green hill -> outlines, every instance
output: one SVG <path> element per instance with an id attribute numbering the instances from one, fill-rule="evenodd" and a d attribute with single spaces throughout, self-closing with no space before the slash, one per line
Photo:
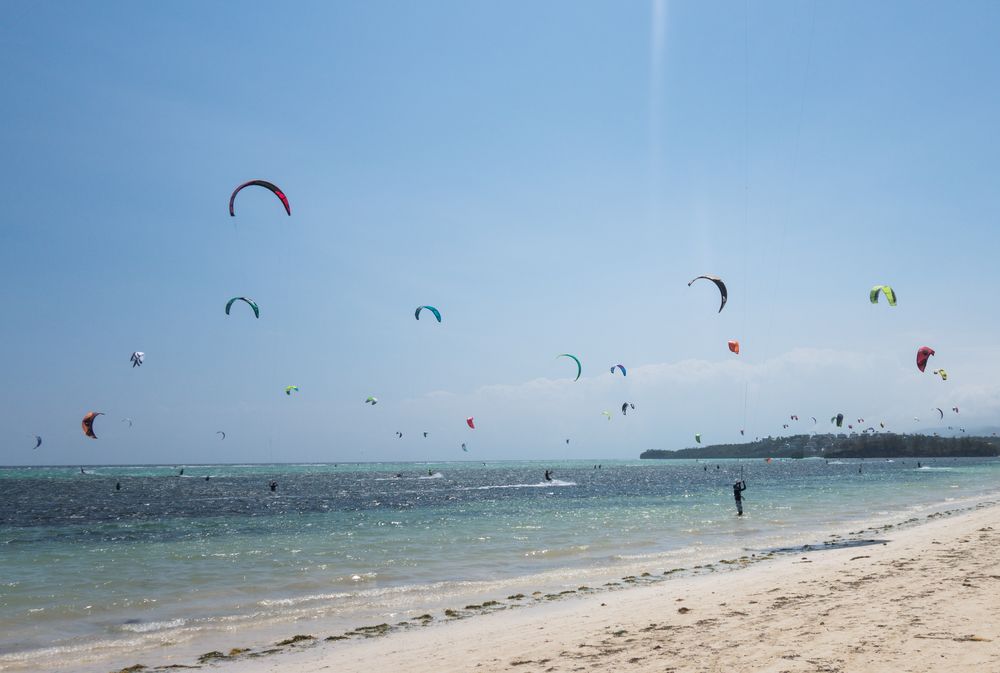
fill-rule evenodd
<path id="1" fill-rule="evenodd" d="M 787 437 L 767 438 L 752 442 L 736 444 L 724 444 L 676 450 L 646 450 L 639 456 L 643 459 L 758 458 L 803 458 L 808 457 L 843 458 L 938 457 L 991 457 L 1000 454 L 1000 439 L 993 437 L 940 437 L 931 435 L 880 433 L 881 434 L 799 435 Z"/>

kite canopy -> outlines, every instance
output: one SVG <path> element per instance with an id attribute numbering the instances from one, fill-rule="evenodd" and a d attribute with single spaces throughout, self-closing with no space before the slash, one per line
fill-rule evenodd
<path id="1" fill-rule="evenodd" d="M 940 408 L 936 408 L 936 409 L 939 413 L 939 419 L 943 419 L 944 413 L 942 409 Z"/>
<path id="2" fill-rule="evenodd" d="M 97 437 L 94 433 L 93 428 L 93 424 L 97 416 L 104 415 L 103 412 L 95 412 L 91 411 L 84 416 L 81 422 L 81 426 L 84 434 L 91 438 L 97 439 Z"/>
<path id="3" fill-rule="evenodd" d="M 890 306 L 896 306 L 897 302 L 897 297 L 895 291 L 889 285 L 876 285 L 871 288 L 870 293 L 870 301 L 873 305 L 878 303 L 878 296 L 880 292 L 884 295 L 887 301 Z"/>
<path id="4" fill-rule="evenodd" d="M 831 419 L 831 422 L 836 424 L 837 427 L 842 427 L 843 425 L 844 416 L 842 413 L 838 413 L 836 416 Z"/>
<path id="5" fill-rule="evenodd" d="M 237 301 L 242 301 L 248 304 L 254 312 L 256 318 L 259 319 L 259 307 L 253 300 L 245 297 L 233 297 L 226 303 L 225 312 L 229 316 L 232 304 Z"/>
<path id="6" fill-rule="evenodd" d="M 41 446 L 42 442 L 42 437 L 37 435 L 35 435 L 36 444 L 33 448 L 33 450 L 38 448 Z"/>
<path id="7" fill-rule="evenodd" d="M 817 422 L 817 418 L 815 417 L 811 417 L 811 419 L 813 420 L 814 426 Z"/>
<path id="8" fill-rule="evenodd" d="M 613 365 L 610 369 L 610 373 L 614 374 L 616 368 L 620 370 L 623 376 L 627 376 L 626 368 L 620 363 Z"/>
<path id="9" fill-rule="evenodd" d="M 130 359 L 134 368 L 143 364 L 145 354 L 142 352 L 133 352 Z"/>
<path id="10" fill-rule="evenodd" d="M 378 399 L 372 396 L 369 396 L 365 401 L 366 404 L 370 404 L 373 406 L 378 403 Z"/>
<path id="11" fill-rule="evenodd" d="M 288 215 L 290 216 L 290 205 L 288 200 L 282 190 L 272 183 L 264 180 L 251 180 L 240 185 L 232 192 L 229 203 L 229 211 L 231 216 L 235 216 L 234 207 L 234 202 L 237 194 L 246 187 L 251 186 L 259 186 L 270 190 L 280 199 Z"/>
<path id="12" fill-rule="evenodd" d="M 691 280 L 688 284 L 689 288 L 697 279 L 705 279 L 713 282 L 719 289 L 721 296 L 721 302 L 719 311 L 720 313 L 725 306 L 728 298 L 728 294 L 726 286 L 722 280 L 722 279 L 716 276 L 708 275 L 701 275 Z"/>
<path id="13" fill-rule="evenodd" d="M 284 390 L 286 395 L 290 396 L 292 391 L 293 391 L 299 392 L 299 388 L 298 387 L 293 385 L 288 385 L 290 386 L 286 386 Z"/>
<path id="14" fill-rule="evenodd" d="M 957 414 L 959 413 L 959 409 L 956 405 L 956 407 L 952 407 L 952 411 Z"/>
<path id="15" fill-rule="evenodd" d="M 469 452 L 465 443 L 462 443 L 461 448 L 463 452 Z"/>
<path id="16" fill-rule="evenodd" d="M 468 417 L 466 420 L 467 426 L 471 429 L 475 429 L 474 417 Z"/>
<path id="17" fill-rule="evenodd" d="M 130 428 L 133 427 L 133 420 L 130 418 L 124 418 L 120 420 L 122 421 L 120 422 L 126 422 L 128 423 Z"/>
<path id="18" fill-rule="evenodd" d="M 223 435 L 221 439 L 224 440 L 226 437 L 226 433 L 223 431 L 216 431 L 216 435 L 217 434 Z"/>
<path id="19" fill-rule="evenodd" d="M 580 377 L 582 373 L 582 365 L 580 361 L 576 356 L 569 354 L 561 354 L 556 357 L 567 357 L 572 359 L 576 363 L 577 369 L 577 374 L 574 381 L 577 381 Z"/>
<path id="20" fill-rule="evenodd" d="M 929 347 L 923 346 L 918 349 L 916 356 L 916 363 L 918 370 L 924 373 L 929 357 L 935 355 L 935 351 Z"/>
<path id="21" fill-rule="evenodd" d="M 735 340 L 728 340 L 728 346 L 729 350 L 735 354 L 739 354 L 740 350 L 740 345 L 739 341 Z"/>
<path id="22" fill-rule="evenodd" d="M 701 443 L 701 434 L 696 432 L 695 437 L 697 443 Z"/>
<path id="23" fill-rule="evenodd" d="M 931 372 L 936 375 L 940 375 L 941 379 L 945 382 L 948 378 L 948 375 L 945 369 L 938 369 Z"/>
<path id="24" fill-rule="evenodd" d="M 635 409 L 635 405 L 629 402 L 624 402 L 621 407 L 622 414 L 627 416 L 627 411 L 630 407 L 633 411 Z"/>
<path id="25" fill-rule="evenodd" d="M 612 418 L 610 411 L 605 410 L 600 413 L 605 416 L 609 422 Z"/>
<path id="26" fill-rule="evenodd" d="M 421 311 L 425 309 L 429 310 L 436 318 L 437 322 L 441 323 L 442 319 L 440 311 L 436 308 L 432 306 L 420 306 L 415 309 L 415 319 L 419 320 Z"/>

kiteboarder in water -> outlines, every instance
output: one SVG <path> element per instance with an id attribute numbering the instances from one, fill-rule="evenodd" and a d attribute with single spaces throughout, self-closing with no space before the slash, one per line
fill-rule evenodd
<path id="1" fill-rule="evenodd" d="M 273 481 L 270 481 L 269 486 L 271 492 L 276 492 L 278 485 L 278 484 L 275 480 L 271 480 Z"/>
<path id="2" fill-rule="evenodd" d="M 545 481 L 551 482 L 552 480 L 552 471 L 547 469 L 544 476 Z"/>
<path id="3" fill-rule="evenodd" d="M 742 496 L 742 492 L 747 489 L 745 481 L 736 481 L 733 486 L 734 497 L 738 514 L 738 516 L 743 516 Z"/>

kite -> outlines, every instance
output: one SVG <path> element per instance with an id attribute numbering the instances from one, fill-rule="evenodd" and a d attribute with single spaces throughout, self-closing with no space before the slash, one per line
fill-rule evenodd
<path id="1" fill-rule="evenodd" d="M 875 285 L 870 291 L 870 301 L 873 305 L 878 303 L 878 296 L 880 292 L 884 295 L 889 305 L 895 307 L 897 302 L 897 297 L 895 291 L 889 285 Z"/>
<path id="2" fill-rule="evenodd" d="M 936 408 L 936 409 L 939 413 L 939 420 L 942 419 L 943 419 L 944 413 L 942 409 L 940 408 Z"/>
<path id="3" fill-rule="evenodd" d="M 475 428 L 474 417 L 469 417 L 465 420 L 469 428 L 474 430 Z"/>
<path id="4" fill-rule="evenodd" d="M 610 371 L 613 375 L 617 367 L 621 372 L 623 376 L 623 377 L 627 376 L 626 369 L 622 364 L 616 364 L 616 365 L 611 366 Z"/>
<path id="5" fill-rule="evenodd" d="M 919 370 L 924 373 L 929 357 L 935 355 L 935 351 L 929 347 L 923 346 L 918 349 L 916 356 L 916 363 Z"/>
<path id="6" fill-rule="evenodd" d="M 942 381 L 946 381 L 948 379 L 948 375 L 945 369 L 938 369 L 931 372 L 936 375 L 940 375 Z"/>
<path id="7" fill-rule="evenodd" d="M 635 405 L 631 403 L 627 402 L 623 403 L 621 408 L 622 414 L 627 416 L 627 409 L 630 408 L 633 410 L 635 409 Z"/>
<path id="8" fill-rule="evenodd" d="M 463 452 L 469 452 L 465 443 L 462 443 L 461 448 Z"/>
<path id="9" fill-rule="evenodd" d="M 838 413 L 836 416 L 831 419 L 831 423 L 836 423 L 837 427 L 842 427 L 843 423 L 844 416 L 842 413 Z"/>
<path id="10" fill-rule="evenodd" d="M 726 286 L 722 280 L 718 277 L 710 275 L 701 275 L 691 280 L 688 284 L 689 288 L 697 279 L 705 279 L 713 282 L 719 289 L 721 296 L 721 302 L 719 311 L 720 313 L 726 304 L 728 298 L 728 294 Z"/>
<path id="11" fill-rule="evenodd" d="M 800 416 L 792 414 L 794 415 L 790 415 L 790 420 L 798 421 Z"/>
<path id="12" fill-rule="evenodd" d="M 415 313 L 415 319 L 419 320 L 421 311 L 425 309 L 429 310 L 436 318 L 437 322 L 441 323 L 442 320 L 440 311 L 436 308 L 428 305 L 429 306 L 420 306 L 416 308 Z"/>
<path id="13" fill-rule="evenodd" d="M 398 431 L 395 433 L 398 439 L 400 439 L 403 437 L 403 433 Z"/>
<path id="14" fill-rule="evenodd" d="M 741 429 L 740 432 L 741 436 L 743 436 L 745 431 L 743 430 L 745 429 Z"/>
<path id="15" fill-rule="evenodd" d="M 130 359 L 133 367 L 134 368 L 143 364 L 145 354 L 142 352 L 133 352 Z"/>
<path id="16" fill-rule="evenodd" d="M 133 427 L 133 422 L 131 418 L 124 418 L 123 417 L 122 422 L 126 422 L 128 423 L 130 428 Z"/>
<path id="17" fill-rule="evenodd" d="M 378 399 L 372 396 L 369 396 L 365 401 L 366 404 L 370 404 L 373 406 L 377 404 L 378 403 Z"/>
<path id="18" fill-rule="evenodd" d="M 225 440 L 226 436 L 226 433 L 223 431 L 216 431 L 216 434 L 218 434 L 222 435 L 222 440 Z"/>
<path id="19" fill-rule="evenodd" d="M 611 413 L 608 411 L 606 410 L 601 412 L 603 414 L 602 415 L 606 416 L 608 421 L 610 421 L 612 418 Z"/>
<path id="20" fill-rule="evenodd" d="M 33 450 L 38 448 L 41 446 L 42 442 L 42 437 L 37 435 L 35 435 L 36 444 L 33 448 Z"/>
<path id="21" fill-rule="evenodd" d="M 952 407 L 952 410 L 957 414 L 959 413 L 959 409 L 956 405 L 956 407 Z"/>
<path id="22" fill-rule="evenodd" d="M 423 432 L 423 437 L 426 438 L 428 437 L 428 432 Z"/>
<path id="23" fill-rule="evenodd" d="M 735 354 L 739 354 L 740 350 L 740 345 L 739 341 L 735 340 L 728 340 L 728 347 L 731 352 Z"/>
<path id="24" fill-rule="evenodd" d="M 701 435 L 700 433 L 696 433 L 695 436 L 696 442 L 700 444 L 701 442 Z"/>
<path id="25" fill-rule="evenodd" d="M 290 396 L 293 390 L 297 392 L 300 391 L 298 387 L 294 385 L 290 385 L 285 387 L 284 391 L 287 396 Z"/>
<path id="26" fill-rule="evenodd" d="M 259 186 L 270 190 L 279 198 L 289 216 L 291 215 L 289 201 L 285 195 L 277 186 L 270 182 L 263 180 L 251 180 L 240 185 L 232 192 L 229 203 L 229 211 L 231 216 L 235 216 L 234 207 L 234 202 L 237 194 L 246 187 L 251 186 Z"/>
<path id="27" fill-rule="evenodd" d="M 816 417 L 811 417 L 811 419 L 813 420 L 814 426 L 818 422 Z"/>
<path id="28" fill-rule="evenodd" d="M 259 319 L 259 307 L 253 300 L 245 297 L 232 297 L 227 303 L 225 309 L 226 316 L 230 314 L 230 309 L 234 302 L 238 301 L 242 301 L 248 304 L 254 312 L 255 317 Z"/>
<path id="29" fill-rule="evenodd" d="M 582 366 L 580 360 L 576 356 L 569 354 L 561 354 L 556 357 L 566 357 L 570 358 L 575 361 L 577 368 L 577 374 L 574 380 L 575 381 L 579 379 L 582 373 Z"/>
<path id="30" fill-rule="evenodd" d="M 82 429 L 85 435 L 91 438 L 97 439 L 97 437 L 94 433 L 93 424 L 97 416 L 104 415 L 103 412 L 96 412 L 90 411 L 82 418 L 81 425 Z"/>

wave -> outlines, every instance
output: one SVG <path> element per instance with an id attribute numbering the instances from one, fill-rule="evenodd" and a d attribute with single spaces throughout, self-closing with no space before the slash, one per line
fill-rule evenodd
<path id="1" fill-rule="evenodd" d="M 577 482 L 573 482 L 558 480 L 547 481 L 537 483 L 527 484 L 528 483 L 518 484 L 490 485 L 474 487 L 465 487 L 458 490 L 480 490 L 503 489 L 528 488 L 566 487 L 573 486 L 577 486 Z"/>
<path id="2" fill-rule="evenodd" d="M 421 476 L 417 478 L 419 479 L 436 479 L 443 478 L 443 474 L 439 472 L 435 472 L 435 473 L 431 475 Z"/>
<path id="3" fill-rule="evenodd" d="M 167 621 L 139 622 L 122 624 L 119 628 L 122 630 L 135 633 L 145 633 L 184 626 L 187 622 L 187 620 L 180 618 Z"/>

